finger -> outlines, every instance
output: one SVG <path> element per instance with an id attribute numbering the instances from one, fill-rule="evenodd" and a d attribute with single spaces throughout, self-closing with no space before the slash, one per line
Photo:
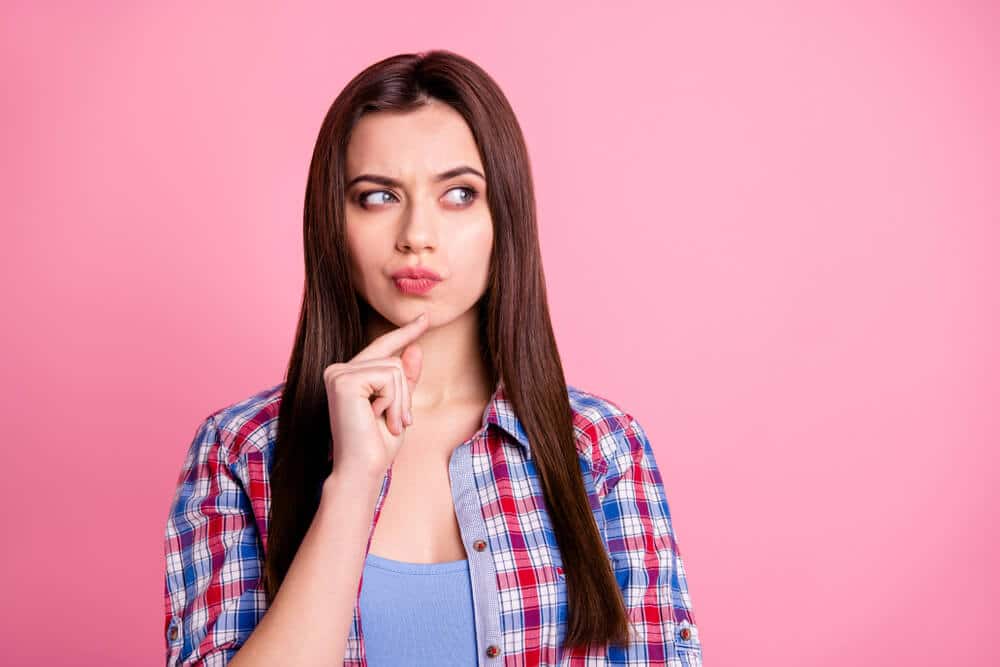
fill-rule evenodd
<path id="1" fill-rule="evenodd" d="M 402 357 L 391 356 L 383 358 L 361 361 L 353 361 L 348 364 L 342 364 L 338 374 L 349 373 L 355 373 L 361 369 L 388 369 L 394 372 L 397 377 L 395 384 L 395 394 L 398 400 L 390 401 L 388 396 L 378 396 L 372 404 L 373 412 L 379 414 L 383 411 L 388 410 L 386 417 L 387 427 L 390 432 L 399 435 L 412 423 L 412 403 L 410 387 L 411 381 L 407 378 Z M 419 349 L 415 350 L 409 348 L 420 347 L 413 343 L 404 350 L 407 360 L 411 367 L 414 365 L 412 360 L 420 357 Z M 411 374 L 416 378 L 419 374 L 419 361 L 415 371 L 411 370 Z M 408 412 L 409 420 L 403 420 Z"/>
<path id="2" fill-rule="evenodd" d="M 396 435 L 400 435 L 406 427 L 402 418 L 402 390 L 401 385 L 403 382 L 403 376 L 401 370 L 396 368 L 393 373 L 395 384 L 395 397 L 390 409 L 393 418 L 393 422 L 396 427 L 397 431 Z"/>
<path id="3" fill-rule="evenodd" d="M 388 397 L 381 396 L 371 403 L 373 412 L 376 418 L 380 418 L 382 413 L 389 406 L 391 402 Z"/>
<path id="4" fill-rule="evenodd" d="M 403 369 L 403 363 L 401 359 L 400 366 L 401 403 L 402 413 L 404 417 L 404 426 L 407 427 L 411 426 L 413 422 L 412 413 L 410 382 Z"/>
<path id="5" fill-rule="evenodd" d="M 415 389 L 416 385 L 419 380 L 422 368 L 422 347 L 417 343 L 412 343 L 405 348 L 400 356 L 401 363 L 404 375 L 407 379 L 407 387 L 411 395 Z M 409 402 L 408 405 L 413 405 Z"/>
<path id="6" fill-rule="evenodd" d="M 394 384 L 387 372 L 394 370 L 398 371 L 402 362 L 396 358 L 391 357 L 382 359 L 358 363 L 342 363 L 334 364 L 326 368 L 323 373 L 323 379 L 329 392 L 333 383 L 344 382 L 350 393 L 358 395 L 372 402 L 372 395 L 378 397 L 393 393 L 385 391 L 386 387 L 381 383 L 388 382 L 391 390 Z"/>
<path id="7" fill-rule="evenodd" d="M 344 364 L 339 373 L 352 373 L 364 369 L 376 369 L 383 368 L 403 370 L 401 357 L 393 356 L 379 358 L 360 361 L 353 361 L 348 364 Z"/>
<path id="8" fill-rule="evenodd" d="M 422 334 L 426 330 L 428 319 L 427 314 L 423 313 L 412 321 L 400 327 L 379 336 L 357 354 L 351 361 L 367 360 L 395 355 L 399 350 Z"/>
<path id="9" fill-rule="evenodd" d="M 379 396 L 372 403 L 372 408 L 376 417 L 386 415 L 387 410 L 396 398 L 395 375 L 399 371 L 389 364 L 380 368 L 368 369 L 363 370 L 363 382 L 362 393 L 369 399 L 373 394 Z"/>

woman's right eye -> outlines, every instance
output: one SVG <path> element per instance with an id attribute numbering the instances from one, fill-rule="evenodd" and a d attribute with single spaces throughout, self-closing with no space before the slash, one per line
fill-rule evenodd
<path id="1" fill-rule="evenodd" d="M 365 191 L 360 194 L 357 199 L 358 204 L 363 208 L 367 208 L 372 204 L 377 206 L 383 203 L 387 203 L 384 201 L 379 201 L 378 199 L 372 200 L 368 199 L 370 195 L 387 195 L 393 199 L 396 197 L 386 190 L 376 190 L 374 191 Z"/>

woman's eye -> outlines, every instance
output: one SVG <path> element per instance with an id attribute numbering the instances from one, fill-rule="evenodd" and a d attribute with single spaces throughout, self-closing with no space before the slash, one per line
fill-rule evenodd
<path id="1" fill-rule="evenodd" d="M 366 191 L 359 194 L 356 201 L 363 208 L 379 207 L 384 204 L 399 200 L 392 193 L 386 190 L 375 190 L 373 191 Z M 474 188 L 466 187 L 457 187 L 451 189 L 446 193 L 446 197 L 450 197 L 450 203 L 463 207 L 467 206 L 475 200 L 478 194 Z"/>
<path id="2" fill-rule="evenodd" d="M 477 193 L 473 188 L 465 187 L 457 187 L 449 190 L 447 194 L 458 192 L 463 192 L 468 193 L 463 197 L 452 197 L 452 203 L 456 203 L 460 205 L 464 205 L 470 203 L 475 200 Z"/>
<path id="3" fill-rule="evenodd" d="M 358 203 L 364 208 L 368 208 L 369 204 L 379 205 L 386 202 L 376 198 L 373 200 L 369 199 L 369 195 L 387 195 L 393 199 L 395 199 L 394 195 L 385 190 L 378 190 L 376 191 L 370 191 L 362 192 L 358 197 Z"/>

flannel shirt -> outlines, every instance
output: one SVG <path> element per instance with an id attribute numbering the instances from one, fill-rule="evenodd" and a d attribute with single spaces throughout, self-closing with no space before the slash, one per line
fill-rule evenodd
<path id="1" fill-rule="evenodd" d="M 561 558 L 526 435 L 500 382 L 486 407 L 480 430 L 452 453 L 449 466 L 455 509 L 468 556 L 472 579 L 479 665 L 490 667 L 596 665 L 702 667 L 702 650 L 682 559 L 657 463 L 644 429 L 636 419 L 611 401 L 568 384 L 579 463 L 596 523 L 628 610 L 633 640 L 629 648 L 606 644 L 562 650 L 567 622 L 567 593 Z M 244 643 L 266 611 L 267 603 L 261 581 L 268 532 L 269 474 L 283 383 L 212 413 L 200 424 L 188 449 L 167 518 L 165 537 L 165 632 L 167 665 L 225 665 Z M 343 665 L 366 666 L 359 586 Z M 391 466 L 383 477 L 369 532 L 368 546 L 391 481 Z"/>

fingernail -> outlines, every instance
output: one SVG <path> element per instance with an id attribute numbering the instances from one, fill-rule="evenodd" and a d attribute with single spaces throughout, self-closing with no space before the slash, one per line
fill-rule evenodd
<path id="1" fill-rule="evenodd" d="M 413 422 L 412 416 L 409 410 L 405 410 L 407 411 L 404 411 L 404 418 L 406 422 L 407 426 L 411 425 Z"/>

